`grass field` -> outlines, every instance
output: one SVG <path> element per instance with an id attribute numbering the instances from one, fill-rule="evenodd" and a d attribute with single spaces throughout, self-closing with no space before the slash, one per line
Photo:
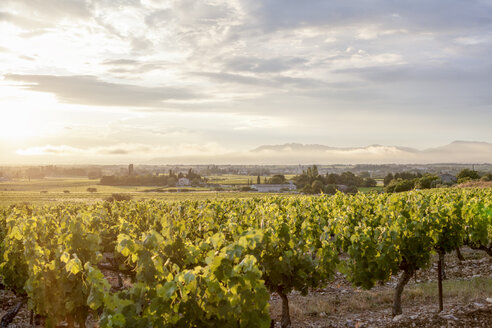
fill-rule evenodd
<path id="1" fill-rule="evenodd" d="M 358 190 L 363 193 L 366 193 L 374 191 L 378 192 L 383 191 L 384 187 L 382 186 L 377 186 L 373 187 L 358 187 Z"/>
<path id="2" fill-rule="evenodd" d="M 99 185 L 99 180 L 92 180 L 85 178 L 46 178 L 42 179 L 22 179 L 6 182 L 0 182 L 0 205 L 8 205 L 20 203 L 40 204 L 62 202 L 83 202 L 90 203 L 104 200 L 114 193 L 128 194 L 135 200 L 144 200 L 153 199 L 173 201 L 191 199 L 196 200 L 234 198 L 245 198 L 258 197 L 264 195 L 271 195 L 271 193 L 241 192 L 226 188 L 222 191 L 214 191 L 209 188 L 201 188 L 187 187 L 181 188 L 181 192 L 176 192 L 177 188 L 173 187 L 149 186 L 109 186 Z M 250 179 L 255 183 L 257 176 L 223 175 L 209 177 L 209 183 L 228 185 L 246 185 Z M 361 192 L 382 191 L 382 186 L 358 188 Z M 88 188 L 95 188 L 97 192 L 87 192 Z M 286 176 L 287 180 L 293 176 Z"/>
<path id="3" fill-rule="evenodd" d="M 233 198 L 247 198 L 263 196 L 268 194 L 254 192 L 212 191 L 206 188 L 196 188 L 186 187 L 187 192 L 170 192 L 176 190 L 176 188 L 164 188 L 148 186 L 107 186 L 99 185 L 97 180 L 66 178 L 46 178 L 44 179 L 18 180 L 6 182 L 0 182 L 0 205 L 8 205 L 20 203 L 28 203 L 38 205 L 49 203 L 66 202 L 83 202 L 90 203 L 104 200 L 109 197 L 114 193 L 121 193 L 130 195 L 135 200 L 145 200 L 154 199 L 171 201 L 186 200 L 222 199 Z M 145 190 L 160 189 L 160 192 L 145 192 Z M 87 188 L 96 188 L 97 192 L 88 192 Z"/>
<path id="4" fill-rule="evenodd" d="M 244 185 L 248 184 L 248 180 L 252 182 L 252 184 L 257 184 L 257 176 L 247 175 L 224 174 L 224 175 L 207 176 L 208 183 L 215 184 L 231 184 Z M 291 179 L 295 175 L 284 175 L 287 180 Z M 260 176 L 261 183 L 264 183 L 265 176 Z M 265 177 L 268 179 L 269 177 Z"/>

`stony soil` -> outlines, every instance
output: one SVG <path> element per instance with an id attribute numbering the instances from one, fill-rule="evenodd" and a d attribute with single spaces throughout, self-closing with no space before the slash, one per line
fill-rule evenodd
<path id="1" fill-rule="evenodd" d="M 473 287 L 468 290 L 449 292 L 453 295 L 444 295 L 444 311 L 438 314 L 437 281 L 437 263 L 425 270 L 419 270 L 417 274 L 405 288 L 402 301 L 403 315 L 393 318 L 391 314 L 391 308 L 393 296 L 393 289 L 396 285 L 398 278 L 393 278 L 389 283 L 375 287 L 369 291 L 353 287 L 339 274 L 327 288 L 311 291 L 307 297 L 294 292 L 290 294 L 289 298 L 293 328 L 308 327 L 344 328 L 381 327 L 387 328 L 406 327 L 492 327 L 492 258 L 483 252 L 465 248 L 461 250 L 466 260 L 460 263 L 455 254 L 447 254 L 445 260 L 446 280 L 444 284 L 448 282 L 459 284 L 461 282 Z M 280 327 L 281 299 L 276 295 L 272 295 L 271 306 L 272 317 L 276 322 L 276 327 Z M 480 282 L 488 285 L 489 294 L 474 286 L 474 282 Z"/>

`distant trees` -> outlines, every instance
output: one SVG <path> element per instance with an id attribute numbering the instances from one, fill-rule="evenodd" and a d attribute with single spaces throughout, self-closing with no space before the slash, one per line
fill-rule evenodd
<path id="1" fill-rule="evenodd" d="M 394 177 L 392 173 L 388 173 L 384 178 L 383 182 L 385 187 L 394 179 Z"/>
<path id="2" fill-rule="evenodd" d="M 102 170 L 100 169 L 95 169 L 91 170 L 87 173 L 88 179 L 100 179 L 102 176 Z"/>
<path id="3" fill-rule="evenodd" d="M 414 185 L 416 189 L 427 189 L 434 188 L 441 182 L 439 177 L 435 175 L 433 175 L 427 174 L 420 178 L 414 179 Z"/>
<path id="4" fill-rule="evenodd" d="M 385 190 L 387 192 L 397 192 L 408 191 L 414 189 L 427 189 L 434 188 L 438 186 L 442 183 L 441 179 L 436 175 L 428 174 L 423 175 L 419 173 L 405 172 L 394 173 L 394 175 L 390 173 L 384 178 Z"/>
<path id="5" fill-rule="evenodd" d="M 299 189 L 304 193 L 318 193 L 323 192 L 329 194 L 333 194 L 338 190 L 346 192 L 357 192 L 357 187 L 373 187 L 377 185 L 377 182 L 369 176 L 367 176 L 367 171 L 364 175 L 365 177 L 358 176 L 351 172 L 344 172 L 339 175 L 334 173 L 328 173 L 324 176 L 319 174 L 317 166 L 313 165 L 301 174 L 294 177 L 293 179 L 298 189 Z"/>
<path id="6" fill-rule="evenodd" d="M 313 181 L 310 187 L 310 193 L 321 193 L 323 190 L 323 186 L 324 188 L 323 182 L 319 180 L 314 180 L 316 181 Z"/>
<path id="7" fill-rule="evenodd" d="M 457 174 L 458 183 L 463 183 L 467 181 L 480 179 L 480 176 L 478 172 L 474 170 L 467 169 L 463 169 Z"/>
<path id="8" fill-rule="evenodd" d="M 481 178 L 482 181 L 492 181 L 492 173 L 488 173 L 484 175 Z"/>
<path id="9" fill-rule="evenodd" d="M 128 201 L 132 199 L 132 196 L 128 194 L 118 193 L 113 193 L 113 194 L 105 199 L 105 200 L 109 202 L 122 201 Z"/>
<path id="10" fill-rule="evenodd" d="M 273 176 L 269 179 L 267 181 L 268 184 L 283 184 L 287 182 L 287 181 L 284 175 L 278 174 Z"/>
<path id="11" fill-rule="evenodd" d="M 377 182 L 376 180 L 369 177 L 368 177 L 366 178 L 365 178 L 363 183 L 363 187 L 375 187 L 377 186 Z"/>
<path id="12" fill-rule="evenodd" d="M 143 175 L 111 176 L 103 176 L 100 181 L 100 185 L 123 186 L 175 186 L 179 178 L 185 178 L 189 179 L 192 185 L 198 185 L 206 180 L 190 168 L 186 173 L 179 172 L 177 175 L 173 170 L 170 170 L 168 175 L 163 175 L 147 174 Z"/>
<path id="13" fill-rule="evenodd" d="M 328 184 L 324 186 L 323 193 L 326 194 L 331 195 L 335 194 L 338 190 L 336 185 L 332 184 Z"/>
<path id="14" fill-rule="evenodd" d="M 90 188 L 87 188 L 87 192 L 93 193 L 97 192 L 97 188 L 92 187 L 88 187 Z"/>
<path id="15" fill-rule="evenodd" d="M 408 191 L 414 189 L 414 181 L 412 180 L 407 180 L 400 178 L 396 179 L 392 179 L 390 183 L 385 187 L 385 191 L 390 193 Z"/>
<path id="16" fill-rule="evenodd" d="M 394 174 L 390 173 L 386 175 L 383 181 L 385 187 L 388 186 L 391 181 L 395 179 L 398 180 L 398 179 L 407 180 L 411 180 L 422 177 L 422 173 L 404 172 L 398 172 Z"/>

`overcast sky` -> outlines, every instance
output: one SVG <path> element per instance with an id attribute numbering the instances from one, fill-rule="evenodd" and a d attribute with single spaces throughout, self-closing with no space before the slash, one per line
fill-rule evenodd
<path id="1" fill-rule="evenodd" d="M 396 1 L 256 0 L 165 1 L 145 0 L 0 0 L 0 162 L 120 162 L 130 160 L 143 162 L 156 157 L 216 155 L 250 150 L 264 144 L 313 143 L 339 147 L 354 147 L 375 144 L 394 145 L 424 149 L 447 144 L 454 140 L 492 141 L 492 0 L 402 0 Z"/>

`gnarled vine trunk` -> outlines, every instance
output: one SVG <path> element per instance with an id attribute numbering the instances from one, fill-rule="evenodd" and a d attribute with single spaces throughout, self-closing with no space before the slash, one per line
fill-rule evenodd
<path id="1" fill-rule="evenodd" d="M 392 312 L 393 316 L 397 315 L 402 314 L 401 300 L 401 296 L 403 292 L 405 286 L 409 281 L 411 278 L 413 274 L 413 272 L 409 270 L 404 270 L 401 275 L 395 290 L 393 306 Z"/>
<path id="2" fill-rule="evenodd" d="M 5 328 L 9 326 L 9 325 L 13 320 L 19 311 L 26 301 L 26 300 L 27 299 L 23 298 L 14 306 L 6 312 L 3 316 L 0 321 L 0 326 L 1 328 Z"/>
<path id="3" fill-rule="evenodd" d="M 492 256 L 492 246 L 487 247 L 482 245 L 481 245 L 477 247 L 475 246 L 471 246 L 469 247 L 475 250 L 480 250 L 484 251 L 490 256 Z"/>
<path id="4" fill-rule="evenodd" d="M 438 269 L 437 267 L 438 275 L 438 284 L 439 304 L 439 312 L 443 311 L 443 291 L 442 287 L 443 273 L 444 253 L 444 251 L 440 250 L 439 251 Z"/>
<path id="5" fill-rule="evenodd" d="M 283 292 L 283 288 L 278 288 L 277 292 L 280 297 L 282 301 L 282 310 L 281 327 L 283 328 L 287 328 L 291 326 L 291 322 L 289 310 L 288 296 Z"/>
<path id="6" fill-rule="evenodd" d="M 465 259 L 462 254 L 459 247 L 457 247 L 456 250 L 456 254 L 459 260 L 460 261 L 464 261 Z"/>

